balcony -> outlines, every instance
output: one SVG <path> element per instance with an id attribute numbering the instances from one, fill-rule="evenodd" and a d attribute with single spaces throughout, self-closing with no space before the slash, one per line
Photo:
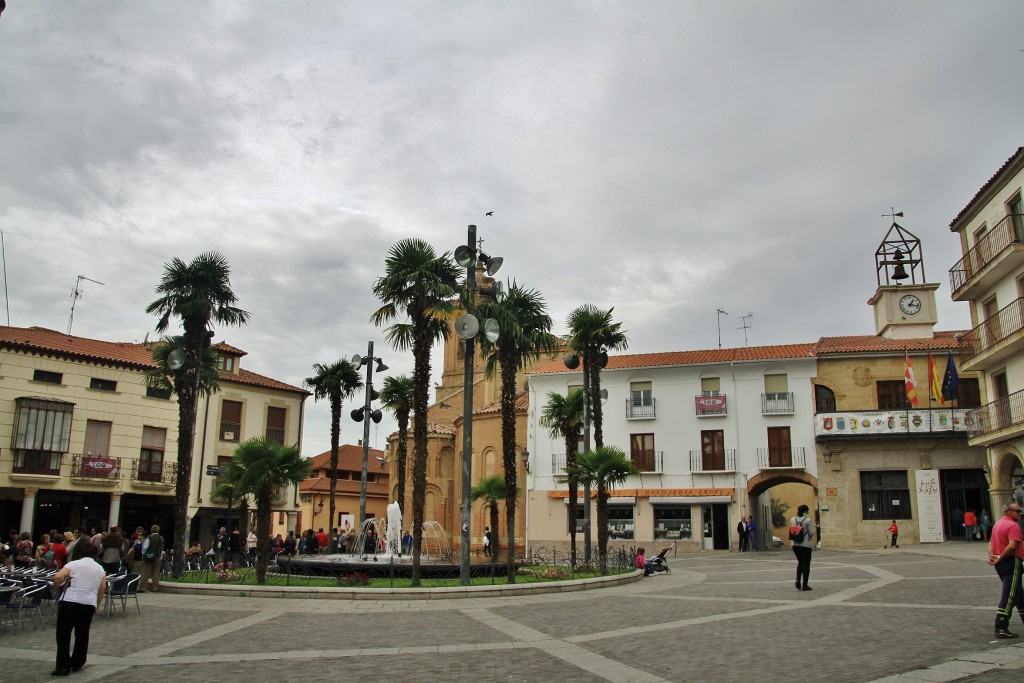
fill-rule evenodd
<path id="1" fill-rule="evenodd" d="M 131 478 L 135 483 L 154 486 L 169 487 L 174 485 L 177 477 L 177 463 L 171 462 L 156 462 L 133 459 Z"/>
<path id="2" fill-rule="evenodd" d="M 757 448 L 758 466 L 760 470 L 773 469 L 806 469 L 806 456 L 804 447 L 768 447 L 768 448 Z"/>
<path id="3" fill-rule="evenodd" d="M 240 440 L 241 423 L 237 422 L 222 421 L 220 424 L 220 440 L 228 442 L 239 442 Z"/>
<path id="4" fill-rule="evenodd" d="M 718 452 L 705 453 L 700 450 L 690 450 L 690 469 L 692 473 L 733 472 L 736 470 L 736 449 L 725 449 Z"/>
<path id="5" fill-rule="evenodd" d="M 639 469 L 641 473 L 659 473 L 663 472 L 663 465 L 664 455 L 663 451 L 647 450 L 633 451 L 630 455 L 631 462 Z"/>
<path id="6" fill-rule="evenodd" d="M 700 417 L 713 416 L 727 416 L 727 397 L 723 394 L 702 394 L 695 397 L 696 416 Z"/>
<path id="7" fill-rule="evenodd" d="M 991 288 L 994 283 L 1020 266 L 1024 261 L 1024 256 L 1020 255 L 1024 250 L 1024 215 L 1012 214 L 1005 217 L 988 231 L 960 261 L 950 269 L 949 274 L 952 297 L 956 301 L 979 299 L 982 292 Z"/>
<path id="8" fill-rule="evenodd" d="M 552 454 L 552 474 L 557 477 L 559 476 L 563 477 L 566 476 L 566 458 L 564 454 Z"/>
<path id="9" fill-rule="evenodd" d="M 1010 356 L 1024 350 L 1024 298 L 1018 298 L 973 329 L 961 339 L 961 347 L 967 356 L 963 359 L 961 369 L 965 371 L 984 370 L 1000 363 Z"/>
<path id="10" fill-rule="evenodd" d="M 656 417 L 655 404 L 655 399 L 648 396 L 645 398 L 639 397 L 626 399 L 626 419 L 652 419 Z"/>
<path id="11" fill-rule="evenodd" d="M 12 475 L 25 475 L 31 477 L 59 477 L 61 473 L 61 466 L 64 454 L 50 451 L 35 451 L 15 449 L 13 460 Z"/>
<path id="12" fill-rule="evenodd" d="M 97 484 L 116 484 L 121 478 L 120 458 L 116 458 L 86 455 L 72 455 L 71 477 L 82 482 Z"/>
<path id="13" fill-rule="evenodd" d="M 285 432 L 284 428 L 277 428 L 267 427 L 265 436 L 267 440 L 284 446 Z"/>
<path id="14" fill-rule="evenodd" d="M 967 434 L 970 426 L 970 410 L 955 408 L 932 408 L 903 410 L 819 413 L 815 415 L 815 434 L 817 442 L 834 437 L 851 438 L 870 438 L 906 436 L 914 437 L 923 436 Z"/>
<path id="15" fill-rule="evenodd" d="M 1024 390 L 1021 390 L 976 409 L 968 411 L 967 419 L 970 441 L 970 445 L 992 445 L 1024 435 Z"/>
<path id="16" fill-rule="evenodd" d="M 795 409 L 794 394 L 791 392 L 770 392 L 761 394 L 762 402 L 762 415 L 777 414 L 793 414 Z"/>

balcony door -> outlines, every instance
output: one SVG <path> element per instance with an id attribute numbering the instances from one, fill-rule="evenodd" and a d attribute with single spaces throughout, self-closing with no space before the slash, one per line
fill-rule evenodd
<path id="1" fill-rule="evenodd" d="M 792 467 L 792 455 L 790 433 L 790 427 L 767 427 L 768 445 L 769 467 Z"/>
<path id="2" fill-rule="evenodd" d="M 982 303 L 982 314 L 984 321 L 984 333 L 982 336 L 982 347 L 987 349 L 996 344 L 1002 338 L 1001 328 L 998 312 L 999 310 L 996 297 L 992 297 Z"/>
<path id="3" fill-rule="evenodd" d="M 707 471 L 716 471 L 725 470 L 724 430 L 701 430 L 701 436 L 702 470 Z"/>
<path id="4" fill-rule="evenodd" d="M 1003 371 L 992 375 L 993 408 L 992 417 L 994 423 L 992 426 L 994 430 L 1002 429 L 1010 425 L 1010 409 L 1008 397 L 1009 393 L 1008 383 L 1006 372 Z"/>

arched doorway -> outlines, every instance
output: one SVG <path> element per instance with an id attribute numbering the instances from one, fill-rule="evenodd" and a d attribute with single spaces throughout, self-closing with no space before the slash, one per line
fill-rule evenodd
<path id="1" fill-rule="evenodd" d="M 779 538 L 785 546 L 785 529 L 788 525 L 788 520 L 795 515 L 799 505 L 804 504 L 808 505 L 820 536 L 820 529 L 817 504 L 818 496 L 818 479 L 802 470 L 764 471 L 750 478 L 747 483 L 748 509 L 757 522 L 757 549 L 772 547 L 774 538 Z"/>

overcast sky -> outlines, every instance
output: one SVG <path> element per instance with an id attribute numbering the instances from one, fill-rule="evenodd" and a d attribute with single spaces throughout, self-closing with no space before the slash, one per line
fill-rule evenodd
<path id="1" fill-rule="evenodd" d="M 412 355 L 391 350 L 368 318 L 379 304 L 370 292 L 390 246 L 403 237 L 421 237 L 446 252 L 465 242 L 467 224 L 478 224 L 485 251 L 506 258 L 500 276 L 542 291 L 560 334 L 568 311 L 584 302 L 614 308 L 636 353 L 717 347 L 716 308 L 722 308 L 722 345 L 743 346 L 742 315 L 752 313 L 749 345 L 812 342 L 826 335 L 873 334 L 874 253 L 889 227 L 889 206 L 907 215 L 900 223 L 922 240 L 927 281 L 937 282 L 941 329 L 969 328 L 968 307 L 950 301 L 947 271 L 961 256 L 949 223 L 993 172 L 1023 143 L 1024 2 L 595 2 L 263 2 L 9 0 L 0 21 L 0 227 L 4 235 L 10 325 L 66 330 L 77 274 L 106 284 L 83 283 L 72 334 L 114 341 L 142 341 L 157 321 L 145 312 L 166 261 L 217 249 L 229 259 L 240 306 L 253 314 L 249 327 L 217 329 L 217 337 L 247 351 L 244 368 L 298 385 L 314 365 L 365 352 L 370 339 L 393 373 L 412 373 Z M 310 456 L 329 448 L 328 406 L 308 401 L 303 452 Z M 345 406 L 341 442 L 354 444 L 362 433 Z M 379 448 L 395 424 L 387 419 L 370 439 Z"/>

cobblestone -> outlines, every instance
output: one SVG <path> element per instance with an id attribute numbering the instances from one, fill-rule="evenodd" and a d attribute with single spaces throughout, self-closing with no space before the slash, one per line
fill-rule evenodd
<path id="1" fill-rule="evenodd" d="M 164 681 L 192 681 L 221 676 L 284 683 L 333 678 L 403 681 L 727 681 L 808 679 L 844 683 L 890 680 L 1005 682 L 1024 680 L 1024 644 L 992 640 L 993 610 L 999 587 L 993 571 L 970 548 L 930 549 L 932 553 L 817 551 L 812 565 L 811 592 L 796 592 L 791 583 L 796 563 L 788 550 L 743 554 L 699 554 L 669 558 L 674 572 L 611 588 L 555 594 L 437 600 L 329 600 L 157 594 L 141 595 L 142 616 L 134 611 L 94 620 L 89 664 L 73 681 L 132 681 L 155 676 Z M 52 680 L 54 627 L 0 634 L 0 662 L 16 662 L 18 682 Z M 811 653 L 796 669 L 790 651 L 795 643 Z"/>

